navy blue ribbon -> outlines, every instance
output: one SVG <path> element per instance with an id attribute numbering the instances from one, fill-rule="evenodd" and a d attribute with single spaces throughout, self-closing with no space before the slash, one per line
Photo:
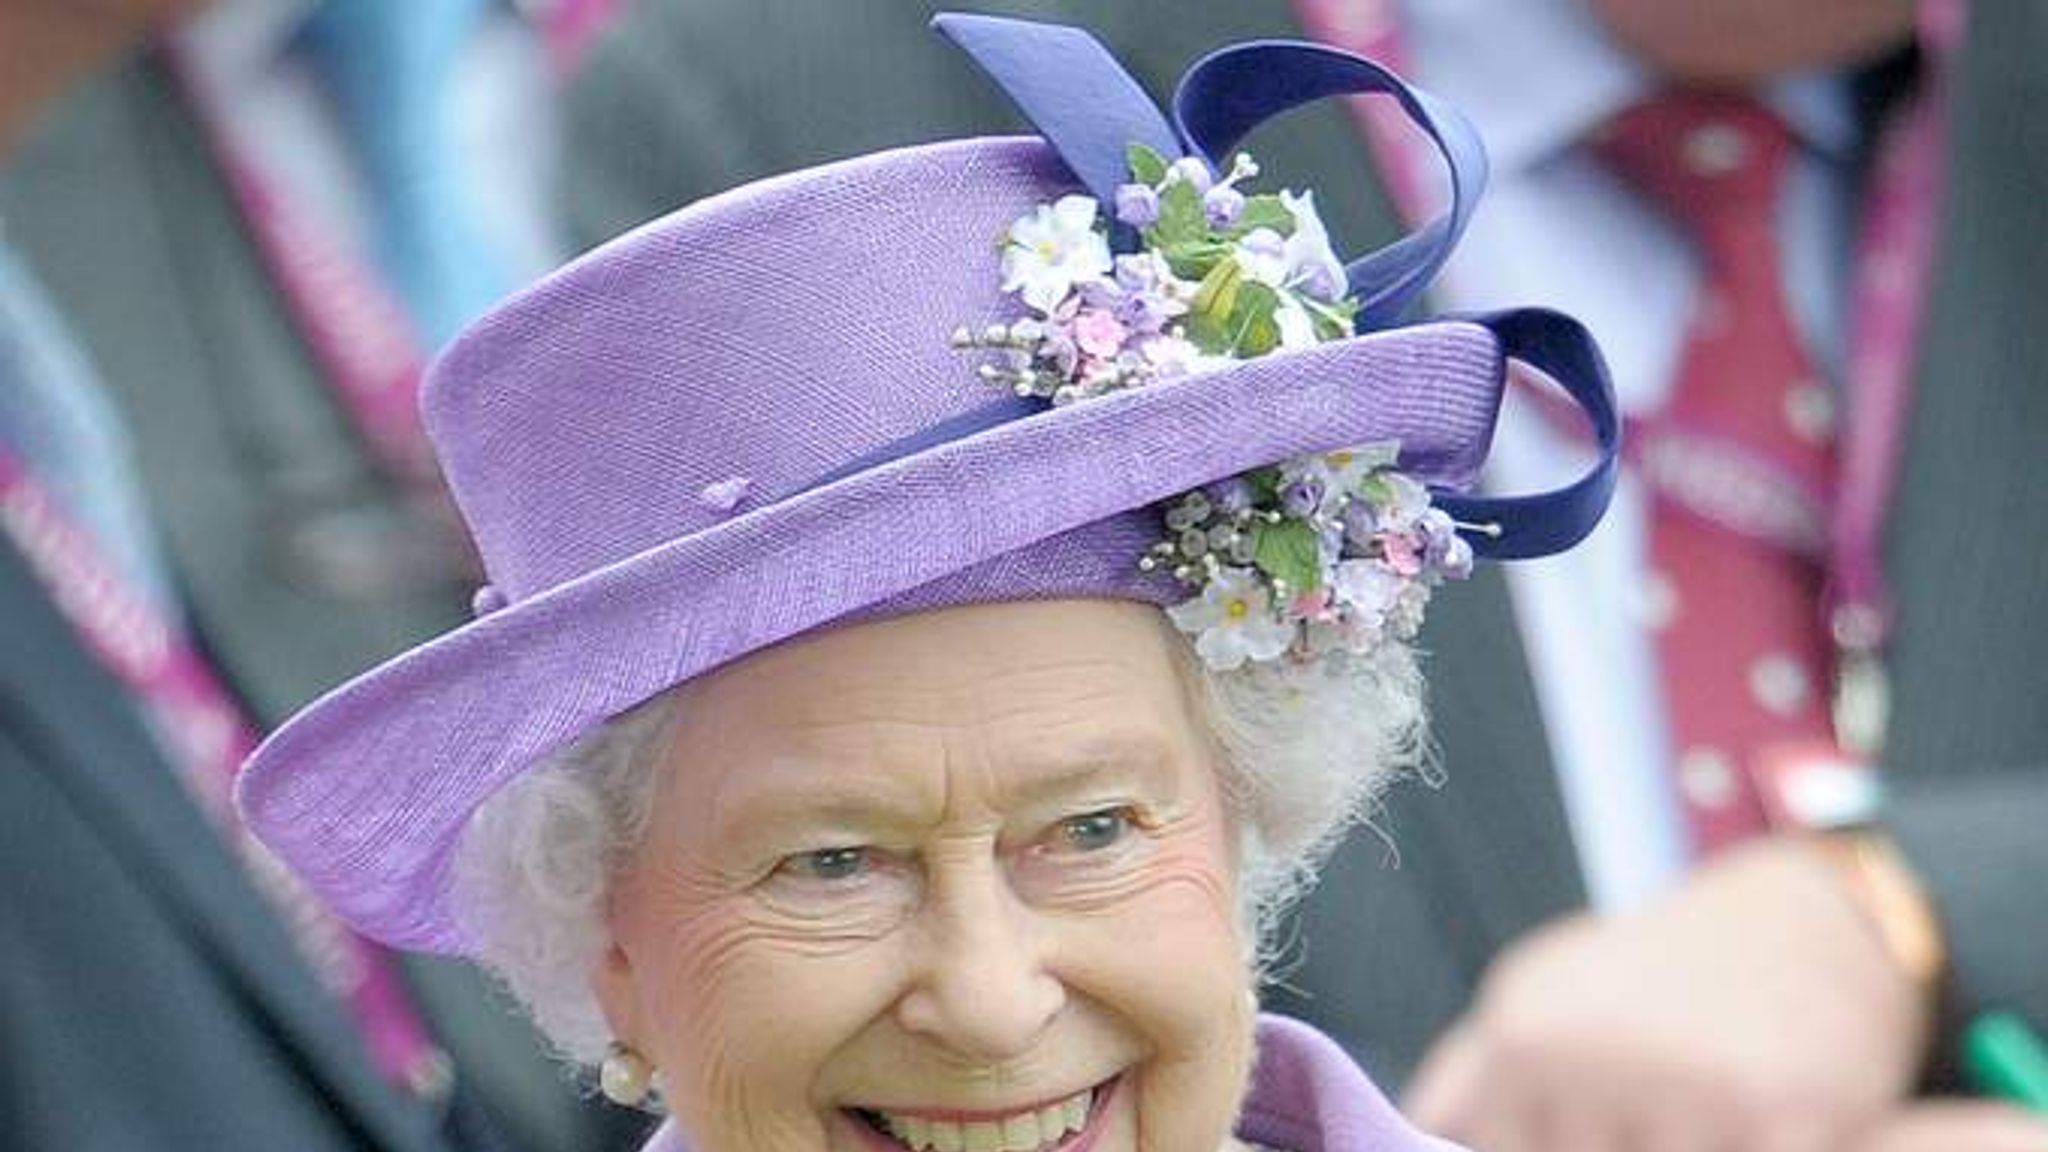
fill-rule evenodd
<path id="1" fill-rule="evenodd" d="M 1179 139 L 1153 100 L 1092 34 L 1074 27 L 963 13 L 939 13 L 930 25 L 965 51 L 988 74 L 1055 150 L 1100 204 L 1113 205 L 1116 187 L 1129 181 L 1128 149 L 1133 144 L 1143 144 L 1171 160 L 1186 154 Z M 1110 240 L 1116 251 L 1135 251 L 1138 240 L 1135 230 L 1113 219 Z"/>
<path id="2" fill-rule="evenodd" d="M 1096 37 L 1076 28 L 988 16 L 941 13 L 931 25 L 962 48 L 1003 89 L 1101 204 L 1114 204 L 1116 187 L 1129 181 L 1128 147 L 1139 142 L 1172 159 L 1194 154 L 1217 170 L 1244 135 L 1275 115 L 1325 97 L 1356 94 L 1389 95 L 1430 139 L 1447 166 L 1450 201 L 1445 210 L 1407 236 L 1346 264 L 1350 295 L 1359 301 L 1358 326 L 1362 332 L 1396 326 L 1433 280 L 1459 240 L 1484 189 L 1488 165 L 1478 133 L 1460 112 L 1368 59 L 1327 46 L 1297 41 L 1258 41 L 1222 48 L 1193 64 L 1176 87 L 1172 125 Z M 1604 362 L 1590 334 L 1573 319 L 1544 309 L 1525 309 L 1471 318 L 1497 334 L 1505 359 L 1521 360 L 1551 377 L 1583 409 L 1594 430 L 1601 457 L 1581 479 L 1553 491 L 1513 497 L 1479 497 L 1439 491 L 1436 501 L 1458 519 L 1476 554 L 1493 559 L 1520 559 L 1550 554 L 1577 544 L 1598 521 L 1611 497 L 1619 456 L 1620 426 Z M 1136 245 L 1131 229 L 1115 224 L 1110 239 L 1120 251 Z M 977 421 L 999 417 L 1004 405 L 978 410 Z M 914 439 L 926 448 L 935 442 L 928 433 Z"/>
<path id="3" fill-rule="evenodd" d="M 1223 48 L 1199 60 L 1183 75 L 1174 98 L 1174 115 L 1183 139 L 1214 168 L 1221 168 L 1233 148 L 1254 128 L 1276 115 L 1326 97 L 1359 94 L 1390 95 L 1431 140 L 1448 167 L 1450 203 L 1446 210 L 1407 236 L 1346 265 L 1349 293 L 1361 303 L 1357 323 L 1361 330 L 1376 330 L 1396 323 L 1436 275 L 1463 233 L 1487 181 L 1487 155 L 1475 129 L 1460 112 L 1368 59 L 1323 45 L 1290 41 L 1258 41 Z"/>
<path id="4" fill-rule="evenodd" d="M 1555 554 L 1574 546 L 1592 530 L 1608 507 L 1617 476 L 1622 425 L 1604 360 L 1589 331 L 1576 318 L 1548 309 L 1528 308 L 1462 317 L 1491 329 L 1500 343 L 1504 360 L 1515 360 L 1541 371 L 1565 391 L 1589 419 L 1599 456 L 1588 472 L 1567 486 L 1544 493 L 1519 496 L 1476 496 L 1443 490 L 1433 491 L 1433 502 L 1457 520 L 1476 555 L 1495 560 L 1519 560 Z"/>

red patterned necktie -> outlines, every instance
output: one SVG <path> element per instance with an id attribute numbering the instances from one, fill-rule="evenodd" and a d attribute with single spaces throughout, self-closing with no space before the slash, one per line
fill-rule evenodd
<path id="1" fill-rule="evenodd" d="M 1764 760 L 1779 751 L 1831 741 L 1826 695 L 1829 652 L 1818 618 L 1827 495 L 1833 471 L 1831 397 L 1794 329 L 1780 285 L 1776 228 L 1781 180 L 1794 145 L 1784 124 L 1753 100 L 1684 93 L 1633 106 L 1603 128 L 1591 145 L 1616 173 L 1666 214 L 1695 247 L 1701 281 L 1666 403 L 1635 426 L 1634 460 L 1650 498 L 1650 602 L 1673 744 L 1677 791 L 1698 856 L 1763 830 L 1765 814 L 1754 783 Z"/>

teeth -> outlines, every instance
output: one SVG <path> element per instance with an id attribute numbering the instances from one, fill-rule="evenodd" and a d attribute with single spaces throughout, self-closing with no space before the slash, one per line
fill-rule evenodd
<path id="1" fill-rule="evenodd" d="M 1091 1089 L 1030 1113 L 1024 1113 L 998 1121 L 943 1121 L 873 1112 L 892 1135 L 915 1152 L 1037 1152 L 1084 1128 L 1094 1097 Z"/>
<path id="2" fill-rule="evenodd" d="M 1080 1128 L 1081 1124 L 1068 1122 L 1070 1111 L 1065 1101 L 1041 1109 L 1035 1116 L 1039 1139 L 1043 1143 L 1051 1143 Z M 1087 1108 L 1081 1105 L 1078 1114 L 1085 1119 Z"/>
<path id="3" fill-rule="evenodd" d="M 1032 1152 L 1040 1143 L 1039 1125 L 1036 1113 L 1026 1113 L 1006 1119 L 1001 1126 L 1006 1152 Z"/>

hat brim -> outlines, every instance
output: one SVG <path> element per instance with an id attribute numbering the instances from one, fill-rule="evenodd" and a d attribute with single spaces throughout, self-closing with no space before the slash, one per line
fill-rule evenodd
<path id="1" fill-rule="evenodd" d="M 237 801 L 255 833 L 290 863 L 320 898 L 360 931 L 396 947 L 466 955 L 474 948 L 449 902 L 452 860 L 471 813 L 500 786 L 596 725 L 673 686 L 770 645 L 877 607 L 975 565 L 1226 477 L 1303 453 L 1398 440 L 1403 469 L 1437 486 L 1467 487 L 1489 448 L 1506 372 L 1500 341 L 1483 325 L 1456 321 L 1408 327 L 1260 358 L 1210 372 L 1036 414 L 875 467 L 661 545 L 522 601 L 409 651 L 325 695 L 272 735 L 252 757 L 238 784 Z M 971 531 L 919 534 L 921 524 L 971 524 Z"/>

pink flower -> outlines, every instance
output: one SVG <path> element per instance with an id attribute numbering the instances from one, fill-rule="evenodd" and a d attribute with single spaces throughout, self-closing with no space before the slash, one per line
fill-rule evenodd
<path id="1" fill-rule="evenodd" d="M 1101 309 L 1091 309 L 1081 312 L 1074 324 L 1075 338 L 1081 350 L 1093 358 L 1112 358 L 1119 351 L 1129 331 L 1111 312 Z"/>
<path id="2" fill-rule="evenodd" d="M 1332 592 L 1327 585 L 1310 591 L 1297 594 L 1288 606 L 1287 613 L 1292 618 L 1309 621 L 1328 621 L 1336 618 L 1331 610 Z"/>
<path id="3" fill-rule="evenodd" d="M 1380 537 L 1386 563 L 1398 574 L 1404 577 L 1415 577 L 1423 568 L 1425 541 L 1419 541 L 1407 533 L 1389 533 Z"/>

